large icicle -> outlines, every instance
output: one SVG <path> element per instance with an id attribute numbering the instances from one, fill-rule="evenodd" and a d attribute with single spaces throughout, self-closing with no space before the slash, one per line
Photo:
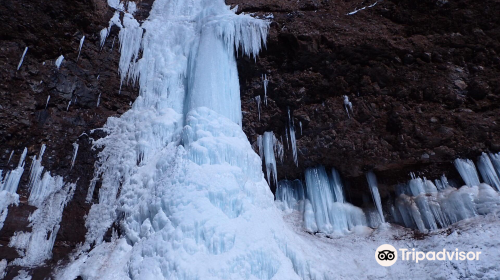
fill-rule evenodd
<path id="1" fill-rule="evenodd" d="M 25 47 L 25 48 L 22 55 L 17 67 L 17 71 L 19 70 L 22 65 L 26 54 L 28 50 L 28 47 Z"/>
<path id="2" fill-rule="evenodd" d="M 490 159 L 486 153 L 482 153 L 477 162 L 480 173 L 485 183 L 486 183 L 500 191 L 500 180 L 491 160 Z"/>
<path id="3" fill-rule="evenodd" d="M 474 186 L 478 186 L 480 183 L 476 168 L 474 164 L 471 160 L 467 159 L 457 159 L 453 162 L 457 170 L 466 184 L 466 185 L 470 187 Z"/>
<path id="4" fill-rule="evenodd" d="M 385 220 L 383 212 L 381 198 L 379 193 L 377 180 L 375 175 L 373 172 L 370 172 L 366 173 L 366 176 L 372 197 L 375 204 L 378 212 L 380 216 L 382 223 L 385 223 Z"/>
<path id="5" fill-rule="evenodd" d="M 79 145 L 76 143 L 71 144 L 73 145 L 73 154 L 71 162 L 71 166 L 70 170 L 72 169 L 75 163 L 76 158 L 77 156 Z"/>
<path id="6" fill-rule="evenodd" d="M 81 40 L 80 40 L 78 53 L 77 60 L 78 61 L 82 48 L 83 44 L 84 44 L 85 36 L 82 36 Z"/>
<path id="7" fill-rule="evenodd" d="M 274 146 L 276 139 L 273 132 L 265 132 L 263 137 L 264 157 L 265 165 L 266 167 L 267 179 L 269 183 L 273 182 L 277 187 L 277 172 L 276 161 L 275 157 Z M 272 176 L 272 182 L 271 180 L 271 175 Z"/>
<path id="8" fill-rule="evenodd" d="M 297 145 L 296 142 L 295 130 L 293 118 L 291 115 L 289 107 L 288 109 L 288 115 L 289 121 L 288 126 L 289 124 L 289 130 L 290 140 L 292 148 L 292 152 L 295 165 L 298 167 Z"/>

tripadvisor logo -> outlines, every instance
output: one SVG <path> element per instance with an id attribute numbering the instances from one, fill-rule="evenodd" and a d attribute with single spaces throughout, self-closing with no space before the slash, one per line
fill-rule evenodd
<path id="1" fill-rule="evenodd" d="M 424 260 L 433 261 L 438 261 L 455 260 L 459 261 L 470 260 L 479 260 L 480 252 L 466 252 L 455 249 L 455 251 L 448 251 L 445 249 L 437 252 L 435 251 L 424 252 L 413 249 L 399 249 L 401 257 L 401 261 L 411 261 L 417 263 Z M 398 257 L 398 250 L 390 244 L 385 244 L 378 247 L 375 253 L 375 259 L 379 265 L 387 267 L 391 266 L 397 261 Z"/>

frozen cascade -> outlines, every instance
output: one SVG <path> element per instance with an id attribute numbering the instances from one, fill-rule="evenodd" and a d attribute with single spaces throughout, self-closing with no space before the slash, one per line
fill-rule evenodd
<path id="1" fill-rule="evenodd" d="M 304 227 L 310 232 L 322 232 L 328 234 L 341 234 L 346 233 L 352 230 L 357 226 L 366 226 L 366 218 L 364 213 L 361 209 L 350 204 L 337 201 L 332 190 L 333 180 L 327 175 L 324 166 L 313 168 L 308 168 L 305 173 L 307 198 L 305 202 L 304 217 Z"/>
<path id="2" fill-rule="evenodd" d="M 300 252 L 306 252 L 304 241 L 287 227 L 262 174 L 262 162 L 252 148 L 241 128 L 241 113 L 235 49 L 241 49 L 244 55 L 256 57 L 267 35 L 268 23 L 254 19 L 247 15 L 236 15 L 221 1 L 176 1 L 156 0 L 149 17 L 142 25 L 125 23 L 120 35 L 122 57 L 129 65 L 120 64 L 120 72 L 124 81 L 137 81 L 140 86 L 140 94 L 131 109 L 118 118 L 109 118 L 104 128 L 108 136 L 95 141 L 93 147 L 102 147 L 96 169 L 96 179 L 101 182 L 98 202 L 91 207 L 86 220 L 88 231 L 85 242 L 75 254 L 74 260 L 58 272 L 56 279 L 74 279 L 80 276 L 87 279 L 325 279 L 331 268 L 314 269 L 320 263 L 305 259 Z M 262 139 L 266 164 L 272 161 L 278 142 L 272 132 L 265 134 Z M 118 217 L 123 231 L 122 237 L 114 234 L 110 242 L 103 242 L 103 236 Z M 135 56 L 137 45 L 141 48 L 142 57 Z M 134 21 L 126 13 L 123 21 Z M 275 160 L 270 167 L 275 170 Z"/>
<path id="3" fill-rule="evenodd" d="M 71 168 L 69 169 L 72 169 L 74 165 L 78 151 L 79 145 L 76 143 L 71 144 L 73 145 L 73 154 L 71 162 Z"/>
<path id="4" fill-rule="evenodd" d="M 464 181 L 466 185 L 470 187 L 479 185 L 480 182 L 479 179 L 476 168 L 472 160 L 468 159 L 457 159 L 454 161 L 454 165 Z"/>
<path id="5" fill-rule="evenodd" d="M 52 256 L 52 249 L 62 217 L 62 213 L 65 205 L 72 197 L 76 184 L 64 184 L 63 178 L 59 176 L 53 177 L 46 171 L 42 178 L 43 166 L 41 165 L 42 157 L 45 151 L 45 145 L 42 145 L 40 153 L 38 157 L 34 156 L 31 168 L 28 188 L 30 192 L 28 203 L 39 208 L 33 212 L 28 219 L 30 223 L 31 232 L 16 232 L 9 242 L 9 247 L 15 247 L 21 257 L 14 260 L 11 264 L 23 266 L 34 266 L 39 265 Z M 27 152 L 26 148 L 23 153 L 18 167 L 9 176 L 15 175 L 14 182 L 9 183 L 11 186 L 9 192 L 16 195 L 17 199 L 16 189 L 24 169 L 24 160 Z"/>
<path id="6" fill-rule="evenodd" d="M 78 53 L 77 60 L 78 61 L 82 48 L 83 44 L 84 44 L 85 36 L 82 36 L 81 40 L 80 40 Z"/>
<path id="7" fill-rule="evenodd" d="M 17 71 L 19 70 L 22 65 L 26 54 L 28 50 L 28 46 L 27 48 L 26 46 L 23 52 L 22 56 L 17 67 Z"/>
<path id="8" fill-rule="evenodd" d="M 295 130 L 293 118 L 292 118 L 290 113 L 290 109 L 288 108 L 289 127 L 290 131 L 289 132 L 290 136 L 290 140 L 292 148 L 294 163 L 298 166 L 297 147 L 296 143 Z"/>
<path id="9" fill-rule="evenodd" d="M 276 191 L 276 201 L 278 202 L 278 206 L 284 211 L 295 210 L 302 212 L 304 211 L 305 191 L 303 184 L 300 180 L 295 180 L 291 181 L 287 180 L 281 180 L 278 184 Z"/>
<path id="10" fill-rule="evenodd" d="M 17 193 L 17 189 L 22 175 L 24 171 L 25 160 L 27 153 L 27 149 L 25 148 L 20 158 L 17 168 L 11 171 L 7 172 L 5 176 L 2 176 L 2 170 L 0 170 L 0 229 L 2 229 L 3 225 L 8 213 L 8 206 L 12 204 L 19 204 L 19 197 Z"/>
<path id="11" fill-rule="evenodd" d="M 378 185 L 377 181 L 376 176 L 373 172 L 370 172 L 366 173 L 366 176 L 372 197 L 375 204 L 378 212 L 380 216 L 382 223 L 385 223 L 385 219 L 383 214 L 382 205 L 380 194 L 378 189 Z"/>
<path id="12" fill-rule="evenodd" d="M 56 65 L 57 69 L 59 69 L 64 59 L 64 57 L 65 56 L 61 55 L 56 59 L 55 63 L 55 67 Z"/>
<path id="13" fill-rule="evenodd" d="M 487 154 L 483 153 L 482 154 L 479 158 L 477 163 L 478 165 L 478 169 L 485 183 L 495 188 L 499 191 L 500 191 L 500 180 L 491 160 L 490 159 Z"/>

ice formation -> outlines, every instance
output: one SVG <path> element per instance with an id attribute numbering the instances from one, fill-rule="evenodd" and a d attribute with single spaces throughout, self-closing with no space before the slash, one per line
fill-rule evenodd
<path id="1" fill-rule="evenodd" d="M 298 167 L 297 145 L 296 142 L 295 129 L 293 117 L 291 117 L 290 109 L 288 109 L 288 113 L 289 123 L 288 122 L 289 130 L 290 140 L 292 148 L 292 151 L 294 162 Z"/>
<path id="2" fill-rule="evenodd" d="M 300 212 L 304 212 L 305 188 L 300 180 L 295 180 L 291 181 L 287 180 L 281 180 L 278 184 L 276 191 L 276 200 L 280 208 L 284 211 L 295 210 Z"/>
<path id="3" fill-rule="evenodd" d="M 49 172 L 45 172 L 42 177 L 43 169 L 41 162 L 46 146 L 42 145 L 39 155 L 34 157 L 31 167 L 28 189 L 31 191 L 27 203 L 38 208 L 29 217 L 31 232 L 16 232 L 9 242 L 9 246 L 15 248 L 21 257 L 14 260 L 11 264 L 23 266 L 34 266 L 39 265 L 52 256 L 52 250 L 62 217 L 63 209 L 72 197 L 76 184 L 65 184 L 62 177 L 58 176 L 52 177 Z M 26 149 L 23 155 L 26 156 Z M 23 167 L 24 164 L 18 168 Z"/>
<path id="4" fill-rule="evenodd" d="M 14 150 L 12 150 L 9 156 L 9 158 L 7 164 L 7 166 L 10 162 L 14 154 Z"/>
<path id="5" fill-rule="evenodd" d="M 78 61 L 82 48 L 83 44 L 84 44 L 85 36 L 82 36 L 81 40 L 80 40 L 78 53 L 77 60 Z"/>
<path id="6" fill-rule="evenodd" d="M 273 183 L 277 186 L 277 171 L 275 153 L 275 145 L 277 140 L 273 132 L 265 132 L 263 138 L 263 150 L 265 166 L 266 168 L 267 180 L 269 184 Z M 272 175 L 272 181 L 270 180 Z"/>
<path id="7" fill-rule="evenodd" d="M 344 106 L 348 116 L 350 119 L 350 115 L 349 111 L 353 112 L 352 111 L 352 104 L 349 100 L 347 95 L 344 95 Z"/>
<path id="8" fill-rule="evenodd" d="M 221 1 L 176 1 L 156 0 L 148 19 L 141 26 L 130 16 L 125 13 L 123 28 L 119 35 L 122 57 L 120 71 L 125 82 L 136 81 L 140 84 L 140 94 L 129 111 L 118 118 L 109 118 L 104 128 L 109 136 L 95 141 L 95 147 L 103 147 L 96 169 L 96 179 L 102 182 L 97 203 L 91 206 L 86 222 L 88 232 L 84 243 L 71 263 L 57 274 L 57 279 L 74 279 L 78 276 L 88 279 L 289 279 L 310 278 L 312 272 L 320 278 L 324 274 L 311 268 L 316 265 L 305 260 L 285 240 L 293 233 L 288 231 L 262 173 L 261 161 L 252 148 L 241 128 L 241 113 L 236 58 L 237 52 L 249 56 L 257 55 L 267 35 L 268 23 L 254 19 L 247 15 L 236 15 Z M 277 141 L 272 133 L 266 133 L 262 139 L 266 163 L 273 160 Z M 123 236 L 113 235 L 112 242 L 103 242 L 103 236 L 117 218 L 121 221 Z M 294 242 L 294 246 L 302 246 L 300 241 Z M 141 58 L 135 54 L 142 51 Z M 275 161 L 270 167 L 275 168 Z"/>
<path id="9" fill-rule="evenodd" d="M 16 192 L 22 175 L 24 171 L 25 160 L 27 153 L 27 149 L 25 148 L 21 156 L 17 167 L 13 170 L 9 171 L 3 177 L 2 170 L 0 170 L 0 230 L 2 229 L 3 225 L 8 213 L 8 206 L 12 204 L 18 204 L 19 200 L 19 196 Z"/>
<path id="10" fill-rule="evenodd" d="M 22 56 L 17 67 L 17 71 L 19 70 L 22 65 L 23 62 L 26 54 L 28 50 L 28 46 L 27 48 L 26 46 L 23 52 Z"/>
<path id="11" fill-rule="evenodd" d="M 479 185 L 480 183 L 476 168 L 472 160 L 468 159 L 457 159 L 453 162 L 457 170 L 466 184 L 466 185 L 470 187 Z"/>
<path id="12" fill-rule="evenodd" d="M 48 95 L 46 102 L 45 110 L 46 109 L 47 109 L 50 98 L 50 95 Z"/>
<path id="13" fill-rule="evenodd" d="M 71 104 L 71 99 L 68 103 L 66 110 L 67 111 L 68 111 Z"/>
<path id="14" fill-rule="evenodd" d="M 258 112 L 258 118 L 260 122 L 261 117 L 260 119 L 261 111 L 261 98 L 260 96 L 256 96 L 255 99 L 257 104 Z"/>
<path id="15" fill-rule="evenodd" d="M 56 65 L 57 69 L 59 69 L 64 59 L 64 57 L 65 56 L 61 55 L 56 59 L 55 63 L 55 67 Z"/>
<path id="16" fill-rule="evenodd" d="M 343 188 L 336 184 L 341 183 L 329 177 L 324 168 L 323 166 L 307 169 L 305 173 L 306 182 L 307 198 L 305 202 L 304 217 L 304 227 L 311 232 L 320 232 L 328 234 L 343 234 L 353 230 L 356 226 L 366 226 L 366 217 L 363 210 L 348 203 L 340 202 L 334 194 L 333 188 Z"/>
<path id="17" fill-rule="evenodd" d="M 78 151 L 79 145 L 76 143 L 71 144 L 73 145 L 73 154 L 71 162 L 71 168 L 69 169 L 72 169 L 74 165 Z"/>
<path id="18" fill-rule="evenodd" d="M 498 175 L 500 170 L 496 171 L 494 166 L 489 156 L 485 153 L 484 153 L 479 157 L 478 162 L 478 168 L 483 179 L 485 183 L 486 183 L 500 191 L 500 180 Z M 494 158 L 494 155 L 490 157 Z"/>
<path id="19" fill-rule="evenodd" d="M 264 90 L 264 103 L 267 107 L 267 89 L 269 81 L 267 77 L 267 74 L 264 74 L 262 77 L 263 84 Z"/>
<path id="20" fill-rule="evenodd" d="M 378 185 L 377 181 L 376 176 L 373 172 L 368 172 L 366 175 L 368 183 L 373 200 L 375 204 L 380 217 L 382 223 L 385 223 L 385 220 L 382 208 L 382 204 L 380 194 L 378 189 Z"/>
<path id="21" fill-rule="evenodd" d="M 101 93 L 99 93 L 97 101 L 96 107 L 99 107 L 101 98 Z"/>
<path id="22" fill-rule="evenodd" d="M 102 49 L 104 45 L 109 32 L 109 29 L 107 28 L 103 28 L 100 32 L 100 48 Z"/>

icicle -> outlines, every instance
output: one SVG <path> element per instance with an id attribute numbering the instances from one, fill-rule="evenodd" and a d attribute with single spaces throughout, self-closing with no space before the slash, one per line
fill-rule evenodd
<path id="1" fill-rule="evenodd" d="M 284 148 L 282 143 L 275 137 L 274 138 L 273 142 L 275 154 L 279 159 L 282 164 L 284 161 Z"/>
<path id="2" fill-rule="evenodd" d="M 330 181 L 331 187 L 333 191 L 334 197 L 335 202 L 343 203 L 347 202 L 345 200 L 344 193 L 343 189 L 344 189 L 340 176 L 339 172 L 334 168 L 332 168 L 331 173 L 331 177 Z"/>
<path id="3" fill-rule="evenodd" d="M 68 111 L 71 104 L 71 100 L 68 102 L 67 109 L 66 111 Z"/>
<path id="4" fill-rule="evenodd" d="M 25 47 L 25 49 L 23 53 L 19 63 L 17 67 L 17 71 L 19 70 L 22 65 L 26 54 L 28 50 L 28 47 Z"/>
<path id="5" fill-rule="evenodd" d="M 277 185 L 277 170 L 274 150 L 275 138 L 274 134 L 271 130 L 271 132 L 265 132 L 263 137 L 264 155 L 264 159 L 266 167 L 267 179 L 269 183 L 270 185 L 271 183 L 271 175 L 272 173 L 274 185 Z"/>
<path id="6" fill-rule="evenodd" d="M 264 99 L 264 103 L 267 107 L 267 90 L 269 79 L 268 81 L 267 74 L 264 74 L 262 77 L 263 84 L 264 88 L 264 94 L 265 92 Z"/>
<path id="7" fill-rule="evenodd" d="M 289 125 L 290 133 L 289 131 L 290 136 L 290 140 L 292 148 L 293 157 L 295 165 L 298 167 L 298 163 L 297 150 L 295 132 L 294 123 L 293 118 L 292 118 L 290 113 L 290 109 L 288 108 Z"/>
<path id="8" fill-rule="evenodd" d="M 302 123 L 303 122 L 299 121 L 300 130 L 300 134 L 303 135 L 302 130 Z"/>
<path id="9" fill-rule="evenodd" d="M 486 153 L 482 153 L 477 162 L 480 173 L 485 183 L 486 183 L 500 191 L 500 180 L 497 173 L 496 172 L 492 162 Z"/>
<path id="10" fill-rule="evenodd" d="M 100 49 L 102 49 L 104 45 L 109 32 L 108 28 L 103 28 L 100 32 Z"/>
<path id="11" fill-rule="evenodd" d="M 436 179 L 435 182 L 435 184 L 438 190 L 441 191 L 448 187 L 449 185 L 448 181 L 445 175 L 443 174 L 440 179 Z"/>
<path id="12" fill-rule="evenodd" d="M 263 143 L 263 139 L 262 135 L 258 135 L 257 139 L 257 143 L 259 151 L 259 155 L 262 161 L 264 158 L 264 154 Z"/>
<path id="13" fill-rule="evenodd" d="M 7 164 L 7 166 L 10 162 L 13 156 L 14 152 L 14 150 L 12 150 L 9 157 Z"/>
<path id="14" fill-rule="evenodd" d="M 45 109 L 47 109 L 50 98 L 50 94 L 47 99 Z"/>
<path id="15" fill-rule="evenodd" d="M 71 162 L 71 166 L 70 170 L 72 170 L 73 167 L 75 162 L 79 146 L 77 143 L 74 143 L 72 144 L 74 149 L 73 152 L 73 154 Z"/>
<path id="16" fill-rule="evenodd" d="M 59 69 L 64 59 L 64 56 L 62 55 L 60 55 L 57 59 L 55 63 L 55 64 L 57 68 L 58 69 Z"/>
<path id="17" fill-rule="evenodd" d="M 378 188 L 377 180 L 375 175 L 374 173 L 370 171 L 371 172 L 366 173 L 366 175 L 369 187 L 374 201 L 380 216 L 382 223 L 385 223 L 385 219 L 383 213 L 381 199 Z"/>
<path id="18" fill-rule="evenodd" d="M 99 93 L 97 101 L 97 103 L 96 107 L 99 107 L 100 103 L 101 95 L 101 93 Z"/>
<path id="19" fill-rule="evenodd" d="M 257 103 L 258 110 L 258 114 L 259 122 L 261 118 L 260 115 L 261 115 L 260 112 L 261 111 L 260 107 L 261 101 L 261 97 L 259 96 L 255 96 L 256 103 Z"/>
<path id="20" fill-rule="evenodd" d="M 305 192 L 303 184 L 300 180 L 288 181 L 290 180 L 283 180 L 278 183 L 276 191 L 276 201 L 280 201 L 279 206 L 283 211 L 296 210 L 300 212 L 304 212 L 304 206 Z"/>
<path id="21" fill-rule="evenodd" d="M 112 46 L 110 51 L 113 51 L 115 41 L 116 37 L 116 35 L 113 39 Z"/>
<path id="22" fill-rule="evenodd" d="M 344 95 L 344 106 L 346 110 L 348 117 L 349 119 L 350 117 L 349 109 L 352 113 L 352 104 L 349 100 L 347 95 Z"/>
<path id="23" fill-rule="evenodd" d="M 476 169 L 474 164 L 471 160 L 467 159 L 457 159 L 453 162 L 457 170 L 466 184 L 466 185 L 470 187 L 474 186 L 478 186 L 480 183 Z"/>
<path id="24" fill-rule="evenodd" d="M 82 36 L 81 41 L 80 39 L 79 49 L 78 53 L 77 60 L 78 61 L 81 51 L 85 38 L 85 36 Z"/>
<path id="25" fill-rule="evenodd" d="M 40 152 L 38 158 L 34 156 L 30 169 L 30 174 L 28 186 L 28 189 L 31 190 L 36 186 L 41 179 L 41 177 L 44 168 L 41 163 L 44 152 L 45 152 L 46 146 L 45 144 L 42 144 Z"/>
<path id="26" fill-rule="evenodd" d="M 25 158 L 27 154 L 27 148 L 25 148 L 22 153 L 16 169 L 13 170 L 8 172 L 7 173 L 3 179 L 2 179 L 0 175 L 0 191 L 6 191 L 12 194 L 16 193 L 20 179 L 24 171 L 25 162 Z"/>
<path id="27" fill-rule="evenodd" d="M 366 217 L 361 209 L 350 204 L 346 203 L 335 202 L 334 195 L 331 187 L 333 183 L 331 183 L 323 166 L 315 168 L 308 168 L 305 173 L 306 182 L 307 198 L 305 203 L 304 218 L 304 227 L 310 232 L 314 232 L 319 231 L 327 234 L 338 233 L 345 233 L 353 229 L 355 226 L 366 225 Z"/>

